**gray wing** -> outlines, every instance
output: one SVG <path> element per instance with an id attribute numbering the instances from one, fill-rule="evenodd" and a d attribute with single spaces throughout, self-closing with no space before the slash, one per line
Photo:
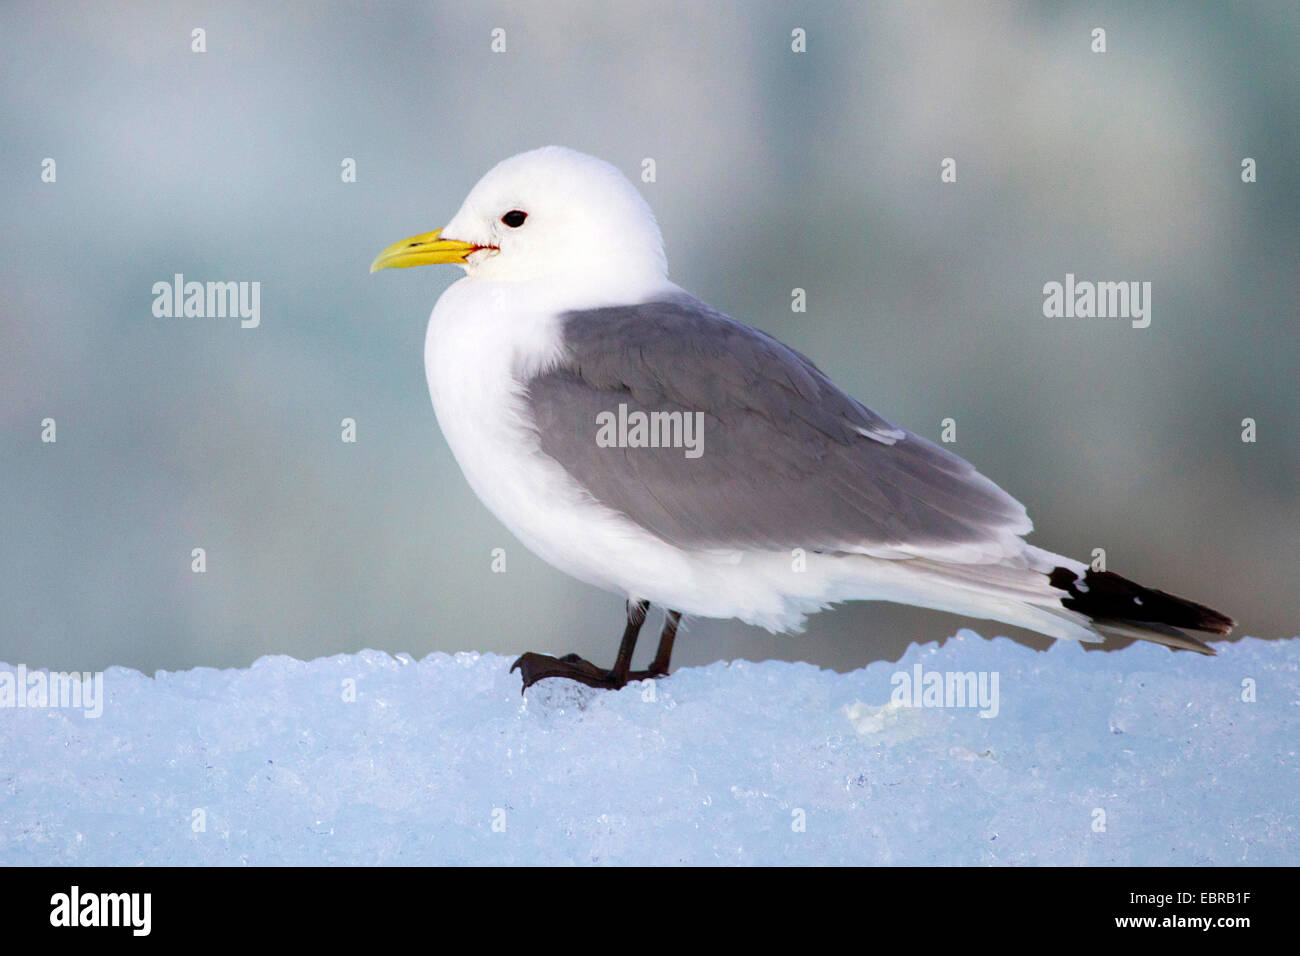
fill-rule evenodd
<path id="1" fill-rule="evenodd" d="M 962 459 L 924 439 L 893 426 L 836 387 L 811 361 L 769 336 L 733 320 L 684 294 L 663 301 L 566 313 L 561 319 L 566 360 L 527 382 L 527 395 L 543 451 L 554 459 L 594 497 L 670 543 L 687 547 L 732 547 L 884 552 L 902 545 L 908 550 L 992 542 L 1032 528 L 1023 507 Z M 689 457 L 681 447 L 603 447 L 596 441 L 601 413 L 617 414 L 621 404 L 629 412 L 702 413 L 703 434 L 699 457 Z"/>

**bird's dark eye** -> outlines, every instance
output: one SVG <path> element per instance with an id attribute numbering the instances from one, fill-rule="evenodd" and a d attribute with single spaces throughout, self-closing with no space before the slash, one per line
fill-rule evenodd
<path id="1" fill-rule="evenodd" d="M 516 209 L 508 212 L 502 216 L 501 221 L 506 225 L 512 228 L 518 228 L 523 224 L 527 217 L 527 213 L 521 210 Z"/>

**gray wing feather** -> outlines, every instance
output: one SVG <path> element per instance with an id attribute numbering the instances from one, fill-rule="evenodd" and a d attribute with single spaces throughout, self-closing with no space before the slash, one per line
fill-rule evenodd
<path id="1" fill-rule="evenodd" d="M 527 382 L 527 393 L 542 450 L 562 465 L 593 497 L 671 543 L 686 547 L 736 547 L 855 551 L 963 545 L 1027 532 L 1031 526 L 1022 506 L 960 458 L 922 438 L 895 427 L 839 389 L 803 355 L 684 294 L 666 300 L 567 313 L 561 318 L 566 360 Z M 596 441 L 598 414 L 616 411 L 622 403 L 629 411 L 703 413 L 702 455 L 690 459 L 681 448 L 600 447 Z"/>

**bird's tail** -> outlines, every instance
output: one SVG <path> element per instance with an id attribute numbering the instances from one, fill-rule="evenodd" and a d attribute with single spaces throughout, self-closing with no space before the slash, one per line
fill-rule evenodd
<path id="1" fill-rule="evenodd" d="M 1227 635 L 1235 624 L 1231 618 L 1206 606 L 1154 589 L 1141 586 L 1112 572 L 1088 569 L 1081 575 L 1075 570 L 1058 566 L 1049 572 L 1051 586 L 1066 594 L 1059 601 L 1064 608 L 1087 616 L 1097 631 L 1117 636 L 1133 638 L 1209 655 L 1216 654 L 1212 647 L 1185 631 L 1190 630 L 1221 635 Z"/>
<path id="2" fill-rule="evenodd" d="M 820 579 L 827 583 L 804 597 L 803 606 L 811 611 L 842 600 L 886 600 L 1021 626 L 1054 638 L 1099 644 L 1108 636 L 1136 639 L 1209 655 L 1216 654 L 1212 647 L 1188 631 L 1226 636 L 1234 625 L 1233 619 L 1206 606 L 1137 584 L 1112 572 L 1093 570 L 1086 564 L 1022 542 L 1021 551 L 992 561 L 953 561 L 947 555 L 919 554 L 905 558 L 858 555 L 823 556 L 828 563 L 822 575 L 799 575 L 815 586 Z M 782 560 L 773 565 L 783 584 L 791 579 Z M 767 624 L 763 619 L 753 619 L 750 623 Z"/>

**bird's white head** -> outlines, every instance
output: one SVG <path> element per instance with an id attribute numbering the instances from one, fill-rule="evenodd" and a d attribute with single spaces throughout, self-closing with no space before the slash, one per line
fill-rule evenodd
<path id="1" fill-rule="evenodd" d="M 478 181 L 450 222 L 442 229 L 401 240 L 379 254 L 370 271 L 436 263 L 461 264 L 472 279 L 512 282 L 599 276 L 603 280 L 641 285 L 665 280 L 666 266 L 661 234 L 650 208 L 633 185 L 615 167 L 599 159 L 562 147 L 550 146 L 514 155 L 498 164 Z"/>

